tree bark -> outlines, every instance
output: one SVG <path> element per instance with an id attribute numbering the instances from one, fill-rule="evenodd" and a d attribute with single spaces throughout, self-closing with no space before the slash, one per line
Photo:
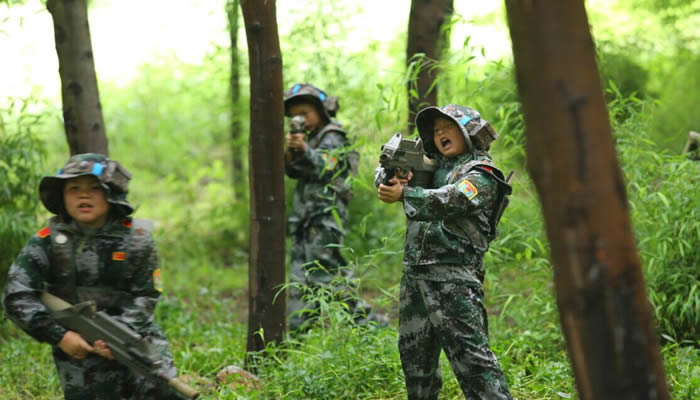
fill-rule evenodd
<path id="1" fill-rule="evenodd" d="M 242 0 L 241 4 L 248 45 L 250 84 L 250 136 L 249 141 L 250 221 L 250 242 L 249 283 L 250 295 L 247 352 L 263 350 L 265 342 L 282 340 L 286 325 L 286 298 L 284 293 L 277 295 L 285 281 L 285 210 L 283 142 L 282 62 L 276 20 L 275 1 Z M 257 333 L 262 330 L 265 338 Z"/>
<path id="2" fill-rule="evenodd" d="M 518 86 L 523 107 L 527 134 L 527 157 L 528 169 L 536 185 L 543 209 L 553 260 L 557 302 L 580 399 L 668 399 L 669 395 L 650 306 L 645 294 L 643 277 L 630 224 L 625 186 L 615 152 L 608 115 L 595 59 L 595 46 L 589 30 L 584 1 L 546 1 L 506 0 Z"/>
<path id="3" fill-rule="evenodd" d="M 63 116 L 65 132 L 71 155 L 90 152 L 108 155 L 108 145 L 99 96 L 89 29 L 86 0 L 47 0 L 47 7 L 53 18 L 56 49 L 59 63 L 59 72 L 62 88 Z"/>
<path id="4" fill-rule="evenodd" d="M 411 4 L 408 27 L 407 50 L 406 61 L 409 68 L 417 69 L 414 74 L 410 74 L 407 84 L 408 96 L 408 127 L 407 131 L 409 135 L 413 132 L 416 112 L 427 106 L 436 105 L 438 92 L 435 82 L 437 71 L 433 68 L 436 62 L 441 58 L 441 54 L 449 42 L 449 32 L 443 29 L 444 24 L 449 21 L 454 11 L 453 0 L 411 0 Z M 415 63 L 412 68 L 411 63 Z"/>
<path id="5" fill-rule="evenodd" d="M 241 141 L 242 136 L 241 134 L 240 91 L 240 61 L 238 45 L 239 16 L 240 0 L 227 0 L 226 9 L 229 31 L 231 56 L 230 63 L 230 80 L 229 84 L 231 103 L 231 131 L 232 179 L 234 200 L 241 197 L 240 190 L 244 187 L 244 183 Z"/>

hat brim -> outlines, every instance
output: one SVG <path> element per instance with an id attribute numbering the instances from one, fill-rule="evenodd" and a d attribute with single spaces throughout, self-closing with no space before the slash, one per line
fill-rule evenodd
<path id="1" fill-rule="evenodd" d="M 433 142 L 433 128 L 435 119 L 440 117 L 448 119 L 454 122 L 460 129 L 465 139 L 468 149 L 471 149 L 471 142 L 466 128 L 462 125 L 452 116 L 444 112 L 440 108 L 433 106 L 423 108 L 416 116 L 415 124 L 418 130 L 423 143 L 423 146 L 426 153 L 440 153 Z"/>
<path id="2" fill-rule="evenodd" d="M 45 208 L 52 213 L 58 215 L 64 212 L 63 193 L 63 187 L 65 180 L 87 175 L 95 176 L 91 174 L 64 174 L 57 176 L 46 176 L 42 178 L 39 184 L 39 193 L 40 199 Z M 113 200 L 109 194 L 111 189 L 107 185 L 100 183 L 103 188 L 107 191 L 107 202 L 120 208 L 122 212 L 125 216 L 133 213 L 134 208 L 130 203 L 125 200 Z"/>
<path id="3" fill-rule="evenodd" d="M 287 117 L 291 117 L 289 110 L 293 104 L 297 104 L 304 103 L 313 104 L 322 116 L 323 115 L 329 122 L 333 119 L 327 111 L 324 104 L 319 98 L 309 94 L 296 94 L 298 95 L 293 95 L 288 98 L 284 100 L 284 112 Z"/>

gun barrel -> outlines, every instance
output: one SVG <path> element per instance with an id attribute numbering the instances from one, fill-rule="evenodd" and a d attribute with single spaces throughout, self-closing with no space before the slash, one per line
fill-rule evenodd
<path id="1" fill-rule="evenodd" d="M 169 378 L 168 381 L 169 386 L 176 390 L 184 396 L 190 399 L 197 399 L 199 396 L 201 394 L 194 389 L 178 378 Z"/>
<path id="2" fill-rule="evenodd" d="M 135 331 L 113 319 L 103 312 L 94 310 L 94 302 L 91 301 L 73 305 L 50 293 L 44 291 L 41 296 L 42 301 L 52 313 L 54 318 L 68 329 L 78 332 L 82 336 L 89 342 L 93 342 L 99 339 L 105 341 L 110 348 L 115 360 L 141 374 L 160 379 L 189 399 L 197 399 L 199 393 L 176 377 L 170 377 L 158 372 L 156 368 L 160 363 L 151 345 L 147 342 Z"/>
<path id="3" fill-rule="evenodd" d="M 52 294 L 48 292 L 44 291 L 41 297 L 42 302 L 52 311 L 60 311 L 71 307 L 71 304 Z"/>

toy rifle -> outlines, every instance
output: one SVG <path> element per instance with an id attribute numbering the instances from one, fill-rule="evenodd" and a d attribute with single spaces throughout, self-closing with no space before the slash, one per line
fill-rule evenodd
<path id="1" fill-rule="evenodd" d="M 139 374 L 150 377 L 158 381 L 165 382 L 178 392 L 187 398 L 195 399 L 199 396 L 198 392 L 177 378 L 167 376 L 161 369 L 162 359 L 150 342 L 128 327 L 114 319 L 102 311 L 97 311 L 95 301 L 88 301 L 73 305 L 45 291 L 40 298 L 51 312 L 53 318 L 67 329 L 77 332 L 90 344 L 100 339 L 107 344 L 115 360 Z"/>
<path id="2" fill-rule="evenodd" d="M 378 174 L 376 181 L 379 183 L 388 184 L 388 181 L 396 175 L 401 179 L 407 178 L 409 170 L 414 174 L 409 183 L 410 186 L 415 186 L 427 188 L 431 186 L 433 173 L 438 167 L 438 162 L 425 156 L 421 139 L 417 138 L 414 140 L 404 139 L 400 133 L 396 133 L 391 137 L 389 141 L 382 146 L 379 161 L 382 170 Z M 401 172 L 400 176 L 395 174 L 399 168 Z"/>
<path id="3" fill-rule="evenodd" d="M 308 134 L 307 130 L 304 117 L 298 114 L 289 120 L 289 130 L 291 134 Z"/>

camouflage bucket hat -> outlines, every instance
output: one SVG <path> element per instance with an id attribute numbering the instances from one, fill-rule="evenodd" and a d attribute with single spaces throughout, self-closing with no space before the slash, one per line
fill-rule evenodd
<path id="1" fill-rule="evenodd" d="M 314 105 L 326 118 L 329 122 L 335 116 L 339 108 L 338 97 L 333 96 L 329 96 L 322 90 L 310 84 L 302 83 L 297 83 L 284 93 L 284 97 L 285 115 L 289 117 L 289 109 L 293 104 L 302 103 L 309 103 Z"/>
<path id="2" fill-rule="evenodd" d="M 454 122 L 458 125 L 465 139 L 467 151 L 471 151 L 473 148 L 470 133 L 475 131 L 481 124 L 481 117 L 479 112 L 469 107 L 453 104 L 449 104 L 441 107 L 430 106 L 420 110 L 416 116 L 416 125 L 423 142 L 424 150 L 428 153 L 439 153 L 433 142 L 433 125 L 436 118 L 441 117 L 445 118 Z"/>
<path id="3" fill-rule="evenodd" d="M 72 156 L 68 161 L 58 172 L 55 176 L 46 176 L 41 179 L 39 186 L 40 198 L 46 209 L 55 214 L 60 214 L 63 210 L 63 183 L 68 179 L 88 175 L 95 175 L 107 194 L 107 201 L 118 208 L 125 217 L 133 212 L 133 206 L 125 199 L 128 192 L 128 183 L 132 174 L 117 162 L 109 159 L 105 155 L 93 153 L 86 153 Z"/>

